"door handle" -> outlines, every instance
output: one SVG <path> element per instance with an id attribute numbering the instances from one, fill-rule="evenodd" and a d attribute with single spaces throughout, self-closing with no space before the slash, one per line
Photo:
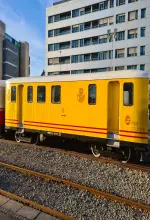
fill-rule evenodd
<path id="1" fill-rule="evenodd" d="M 67 115 L 60 115 L 65 117 Z"/>

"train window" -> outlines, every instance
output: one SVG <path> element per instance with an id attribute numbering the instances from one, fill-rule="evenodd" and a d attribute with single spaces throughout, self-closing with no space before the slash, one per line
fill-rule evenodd
<path id="1" fill-rule="evenodd" d="M 28 86 L 27 91 L 27 99 L 28 103 L 32 103 L 33 101 L 33 86 Z"/>
<path id="2" fill-rule="evenodd" d="M 37 101 L 38 103 L 42 103 L 45 102 L 46 93 L 46 89 L 45 86 L 38 86 L 37 89 Z"/>
<path id="3" fill-rule="evenodd" d="M 132 106 L 133 104 L 133 83 L 124 83 L 124 98 L 123 96 L 124 101 L 123 101 L 125 106 Z"/>
<path id="4" fill-rule="evenodd" d="M 51 102 L 54 104 L 59 104 L 61 101 L 61 86 L 57 85 L 58 86 L 52 86 L 51 93 Z"/>
<path id="5" fill-rule="evenodd" d="M 11 102 L 16 102 L 16 86 L 12 86 L 11 89 Z"/>
<path id="6" fill-rule="evenodd" d="M 91 105 L 96 105 L 96 85 L 94 84 L 90 84 L 88 88 L 88 104 Z"/>

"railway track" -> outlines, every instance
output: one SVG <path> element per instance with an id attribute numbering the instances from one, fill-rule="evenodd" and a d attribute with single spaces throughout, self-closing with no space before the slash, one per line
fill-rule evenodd
<path id="1" fill-rule="evenodd" d="M 68 154 L 81 158 L 85 158 L 93 160 L 99 162 L 103 163 L 107 163 L 117 165 L 121 167 L 122 168 L 127 168 L 131 169 L 148 173 L 150 173 L 150 166 L 146 164 L 147 165 L 139 165 L 131 163 L 124 164 L 121 162 L 117 160 L 115 160 L 111 158 L 102 157 L 100 158 L 96 158 L 92 155 L 86 153 L 81 153 L 74 151 L 70 151 L 70 150 L 54 148 L 45 146 L 34 145 L 26 143 L 16 143 L 16 141 L 7 140 L 3 139 L 0 139 L 0 142 L 6 143 L 14 145 L 17 145 L 19 147 L 24 146 L 30 148 L 43 150 L 52 152 L 56 152 L 61 153 Z"/>
<path id="2" fill-rule="evenodd" d="M 68 187 L 74 188 L 80 191 L 86 191 L 95 196 L 99 198 L 99 197 L 103 198 L 120 203 L 125 204 L 132 207 L 133 208 L 140 209 L 150 212 L 150 206 L 148 205 L 141 204 L 128 199 L 113 195 L 109 193 L 106 193 L 102 191 L 94 189 L 93 188 L 74 183 L 72 181 L 64 180 L 65 179 L 55 177 L 50 175 L 46 175 L 41 173 L 26 169 L 16 166 L 11 165 L 6 163 L 0 162 L 0 167 L 3 167 L 9 170 L 14 171 L 25 174 L 31 176 L 37 177 L 47 182 L 50 181 L 60 183 Z M 25 204 L 27 204 L 35 208 L 52 215 L 59 218 L 66 220 L 71 220 L 75 219 L 75 218 L 68 216 L 62 213 L 52 209 L 48 207 L 43 206 L 34 202 L 14 194 L 0 189 L 0 194 L 21 202 Z"/>

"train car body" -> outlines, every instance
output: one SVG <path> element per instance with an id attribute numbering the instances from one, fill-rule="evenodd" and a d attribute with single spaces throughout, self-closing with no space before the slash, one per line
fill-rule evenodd
<path id="1" fill-rule="evenodd" d="M 16 138 L 19 142 L 19 137 L 26 132 L 40 134 L 41 137 L 49 135 L 57 135 L 72 138 L 77 138 L 87 141 L 95 146 L 99 143 L 99 147 L 105 146 L 111 149 L 127 149 L 131 146 L 144 151 L 148 145 L 148 87 L 149 81 L 147 73 L 139 71 L 120 71 L 115 72 L 110 72 L 89 74 L 85 74 L 58 76 L 18 78 L 7 80 L 6 86 L 6 109 L 5 130 L 15 130 L 17 135 Z M 93 152 L 96 156 L 97 149 L 98 147 L 92 147 Z M 126 154 L 130 154 L 129 150 Z"/>
<path id="2" fill-rule="evenodd" d="M 5 82 L 4 80 L 0 80 L 0 136 L 2 136 L 3 131 L 4 133 L 4 129 L 5 125 L 4 127 L 5 123 Z"/>

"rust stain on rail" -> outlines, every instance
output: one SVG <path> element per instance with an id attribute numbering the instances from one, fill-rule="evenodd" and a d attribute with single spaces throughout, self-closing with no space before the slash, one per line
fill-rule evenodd
<path id="1" fill-rule="evenodd" d="M 97 196 L 106 198 L 106 199 L 114 201 L 128 205 L 135 208 L 140 209 L 147 211 L 150 211 L 150 206 L 138 203 L 128 199 L 121 197 L 113 195 L 109 193 L 108 193 L 89 187 L 74 183 L 70 181 L 59 178 L 53 176 L 40 173 L 29 170 L 15 166 L 1 162 L 0 161 L 0 166 L 2 166 L 12 170 L 24 173 L 30 175 L 34 176 L 39 177 L 47 181 L 54 181 L 59 182 L 71 187 L 81 190 L 87 191 L 92 194 Z"/>
<path id="2" fill-rule="evenodd" d="M 57 211 L 51 209 L 47 207 L 45 207 L 36 203 L 32 201 L 28 200 L 16 195 L 9 192 L 3 191 L 5 190 L 0 189 L 0 194 L 9 198 L 15 200 L 29 206 L 35 207 L 34 208 L 46 213 L 54 216 L 61 219 L 66 220 L 75 220 L 75 219 L 69 216 L 65 216 L 64 214 Z"/>

